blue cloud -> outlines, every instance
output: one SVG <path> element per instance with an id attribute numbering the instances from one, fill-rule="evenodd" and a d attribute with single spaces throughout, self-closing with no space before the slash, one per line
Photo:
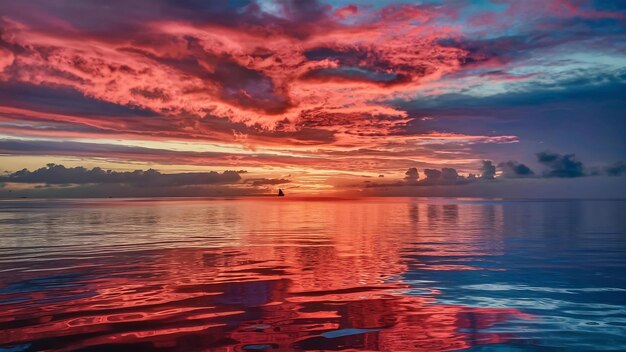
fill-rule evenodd
<path id="1" fill-rule="evenodd" d="M 537 153 L 537 157 L 538 161 L 549 168 L 549 170 L 543 174 L 548 177 L 578 177 L 585 176 L 585 173 L 583 163 L 577 160 L 573 154 L 569 154 L 563 155 L 546 151 L 544 152 Z"/>

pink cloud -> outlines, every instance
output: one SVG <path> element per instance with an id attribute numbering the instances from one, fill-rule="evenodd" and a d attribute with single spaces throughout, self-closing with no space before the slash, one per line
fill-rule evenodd
<path id="1" fill-rule="evenodd" d="M 334 12 L 334 16 L 340 19 L 344 19 L 348 17 L 357 13 L 359 8 L 355 5 L 351 4 L 349 5 L 339 9 Z"/>
<path id="2" fill-rule="evenodd" d="M 102 21 L 93 13 L 85 13 L 87 24 L 70 20 L 79 16 L 76 7 L 42 10 L 46 5 L 8 4 L 14 11 L 0 20 L 0 83 L 65 88 L 95 100 L 155 113 L 151 116 L 87 116 L 18 107 L 0 100 L 0 133 L 16 136 L 56 138 L 113 138 L 156 141 L 163 140 L 213 142 L 271 154 L 266 160 L 237 154 L 212 158 L 191 153 L 176 159 L 182 163 L 197 164 L 248 162 L 252 165 L 292 165 L 326 167 L 338 170 L 365 170 L 378 173 L 413 167 L 416 162 L 428 165 L 449 162 L 457 166 L 466 166 L 476 161 L 471 148 L 477 144 L 510 144 L 519 139 L 511 133 L 460 133 L 433 131 L 409 134 L 410 128 L 420 116 L 414 116 L 395 102 L 421 95 L 434 95 L 465 89 L 466 82 L 442 79 L 452 77 L 470 77 L 467 82 L 485 81 L 499 83 L 532 79 L 536 73 L 510 74 L 517 54 L 536 47 L 558 45 L 569 38 L 533 38 L 537 43 L 514 36 L 469 40 L 462 26 L 450 24 L 450 20 L 460 20 L 462 14 L 451 6 L 397 5 L 377 9 L 352 5 L 337 9 L 314 2 L 279 2 L 269 10 L 254 2 L 234 15 L 220 8 L 199 15 L 172 8 L 172 14 L 161 14 L 141 1 L 143 12 L 131 6 L 128 14 Z M 510 2 L 502 14 L 487 13 L 469 19 L 469 24 L 483 30 L 499 30 L 513 27 L 515 20 L 531 24 L 533 30 L 549 22 L 545 18 L 621 18 L 620 14 L 588 9 L 579 4 L 560 0 L 545 2 Z M 154 155 L 141 155 L 142 160 L 167 163 L 168 159 Z M 140 158 L 128 151 L 116 157 Z"/>
<path id="3" fill-rule="evenodd" d="M 372 110 L 391 110 L 382 102 L 385 98 L 413 89 L 421 83 L 457 69 L 464 54 L 462 50 L 440 47 L 436 42 L 437 37 L 450 34 L 445 29 L 437 36 L 438 30 L 426 27 L 407 26 L 403 21 L 424 16 L 422 9 L 384 9 L 375 22 L 347 27 L 335 24 L 325 33 L 314 33 L 305 38 L 296 38 L 278 33 L 267 40 L 268 34 L 243 31 L 217 25 L 193 25 L 180 22 L 149 22 L 141 30 L 124 37 L 98 38 L 45 32 L 7 18 L 2 21 L 3 40 L 21 49 L 11 61 L 3 60 L 3 66 L 12 65 L 11 74 L 5 73 L 4 79 L 35 84 L 68 86 L 90 97 L 118 104 L 139 107 L 170 115 L 191 114 L 198 116 L 211 115 L 250 125 L 258 124 L 272 130 L 278 122 L 288 120 L 292 129 L 305 124 L 311 110 L 335 115 L 347 105 L 352 113 L 365 114 Z M 366 56 L 362 62 L 356 63 L 373 73 L 402 76 L 401 85 L 372 87 L 367 79 L 343 79 L 331 76 L 322 81 L 305 80 L 307 76 L 319 69 L 339 68 L 342 63 L 332 58 L 308 60 L 303 53 L 318 47 L 330 47 L 339 50 L 362 50 Z M 369 37 L 372 42 L 364 46 L 358 42 Z M 393 13 L 403 13 L 403 18 L 394 18 Z"/>

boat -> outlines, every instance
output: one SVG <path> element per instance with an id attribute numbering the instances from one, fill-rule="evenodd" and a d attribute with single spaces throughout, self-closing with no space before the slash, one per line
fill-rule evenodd
<path id="1" fill-rule="evenodd" d="M 282 190 L 283 189 L 279 189 L 278 194 L 279 198 L 280 197 L 286 196 L 285 195 Z"/>

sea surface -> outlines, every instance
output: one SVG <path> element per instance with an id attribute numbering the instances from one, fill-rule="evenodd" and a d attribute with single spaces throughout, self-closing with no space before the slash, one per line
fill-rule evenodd
<path id="1" fill-rule="evenodd" d="M 285 197 L 279 198 L 198 199 L 0 200 L 0 352 L 45 351 L 290 351 L 294 350 L 405 351 L 626 351 L 626 201 L 578 200 L 557 201 L 413 198 L 314 199 Z"/>

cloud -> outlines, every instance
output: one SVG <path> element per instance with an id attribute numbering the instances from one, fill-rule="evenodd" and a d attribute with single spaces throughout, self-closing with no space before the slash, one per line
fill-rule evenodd
<path id="1" fill-rule="evenodd" d="M 419 174 L 417 168 L 413 167 L 411 168 L 409 168 L 405 173 L 405 179 L 404 177 L 405 182 L 410 183 L 415 183 L 417 182 L 419 178 Z"/>
<path id="2" fill-rule="evenodd" d="M 469 182 L 467 178 L 459 175 L 456 169 L 452 168 L 430 169 L 424 169 L 423 172 L 426 177 L 423 179 L 419 180 L 419 174 L 417 168 L 411 167 L 405 173 L 405 177 L 402 181 L 396 182 L 382 183 L 366 181 L 366 187 L 390 187 L 413 186 L 427 186 L 463 184 Z"/>
<path id="3" fill-rule="evenodd" d="M 529 178 L 503 179 L 499 181 L 484 180 L 480 179 L 457 186 L 394 187 L 365 187 L 359 194 L 365 196 L 431 197 L 469 197 L 492 198 L 525 199 L 539 198 L 543 199 L 552 198 L 560 199 L 569 198 L 583 198 L 622 199 L 626 198 L 626 188 L 623 181 L 620 177 L 599 176 L 595 177 L 561 178 L 548 178 L 539 177 Z"/>
<path id="4" fill-rule="evenodd" d="M 162 165 L 188 165 L 219 166 L 223 168 L 244 167 L 298 165 L 304 168 L 311 164 L 324 165 L 330 168 L 339 166 L 341 160 L 328 159 L 311 157 L 307 158 L 299 158 L 288 155 L 280 156 L 264 153 L 248 153 L 244 154 L 204 151 L 197 151 L 151 148 L 139 146 L 64 141 L 26 140 L 4 139 L 0 138 L 0 154 L 25 156 L 29 155 L 40 156 L 77 156 L 88 158 L 102 159 L 125 162 L 132 161 L 155 163 Z"/>
<path id="5" fill-rule="evenodd" d="M 452 168 L 442 168 L 441 171 L 441 179 L 445 181 L 446 182 L 454 182 L 458 181 L 459 177 L 458 173 L 457 173 L 456 169 Z"/>
<path id="6" fill-rule="evenodd" d="M 490 160 L 484 160 L 482 161 L 481 174 L 481 178 L 486 179 L 494 179 L 495 177 L 496 172 L 496 168 Z"/>
<path id="7" fill-rule="evenodd" d="M 0 177 L 0 182 L 13 183 L 23 183 L 34 184 L 41 183 L 49 185 L 80 184 L 116 184 L 131 185 L 137 187 L 174 187 L 196 185 L 232 184 L 241 181 L 240 174 L 246 171 L 204 172 L 164 174 L 153 169 L 145 170 L 137 170 L 130 172 L 122 172 L 107 170 L 97 167 L 90 169 L 82 167 L 74 167 L 68 168 L 62 165 L 48 164 L 47 166 L 33 171 L 25 169 L 11 173 Z"/>
<path id="8" fill-rule="evenodd" d="M 626 175 L 626 162 L 622 161 L 620 161 L 606 167 L 605 170 L 608 175 L 613 176 L 621 176 Z"/>
<path id="9" fill-rule="evenodd" d="M 110 103 L 149 110 L 175 118 L 184 114 L 202 118 L 208 115 L 271 130 L 287 123 L 292 130 L 301 128 L 320 115 L 326 115 L 359 127 L 363 120 L 357 116 L 405 120 L 406 113 L 389 107 L 384 101 L 387 96 L 408 91 L 459 67 L 464 54 L 462 49 L 443 47 L 435 39 L 451 35 L 450 27 L 433 24 L 427 27 L 408 21 L 419 19 L 427 20 L 437 14 L 431 6 L 410 5 L 376 10 L 348 26 L 331 6 L 315 1 L 278 1 L 271 6 L 253 1 L 229 6 L 190 6 L 167 1 L 110 4 L 105 11 L 95 1 L 87 1 L 78 6 L 37 1 L 29 4 L 3 4 L 0 9 L 5 15 L 0 23 L 2 48 L 10 53 L 10 59 L 2 62 L 2 79 L 6 81 L 72 88 L 86 96 Z M 125 8 L 124 15 L 114 14 L 109 10 L 118 6 Z M 354 39 L 371 37 L 367 44 Z M 356 6 L 347 8 L 356 14 Z M 355 52 L 357 60 L 349 59 Z M 403 29 L 402 37 L 395 34 Z"/>
<path id="10" fill-rule="evenodd" d="M 583 163 L 575 159 L 575 154 L 565 154 L 563 155 L 546 151 L 535 154 L 538 161 L 549 168 L 549 170 L 543 173 L 545 177 L 564 177 L 564 178 L 585 176 Z"/>
<path id="11" fill-rule="evenodd" d="M 423 185 L 451 185 L 463 183 L 467 180 L 463 177 L 458 175 L 457 170 L 453 168 L 441 168 L 441 170 L 433 169 L 425 169 L 424 173 L 426 177 L 422 182 Z"/>
<path id="12" fill-rule="evenodd" d="M 292 167 L 317 173 L 317 183 L 331 173 L 393 174 L 411 167 L 435 169 L 442 174 L 424 182 L 452 184 L 463 178 L 440 169 L 441 165 L 476 174 L 479 160 L 525 160 L 526 154 L 547 147 L 580 152 L 579 136 L 590 136 L 598 142 L 584 152 L 599 163 L 623 159 L 624 99 L 626 76 L 623 63 L 624 9 L 614 2 L 556 0 L 498 1 L 488 6 L 474 2 L 422 2 L 401 5 L 393 1 L 350 5 L 328 1 L 258 0 L 226 1 L 110 0 L 104 8 L 98 0 L 73 1 L 0 1 L 0 136 L 19 138 L 23 143 L 0 143 L 0 153 L 41 160 L 43 155 L 64 160 L 73 157 L 149 163 L 220 167 Z M 503 177 L 522 176 L 523 170 L 503 169 Z M 186 142 L 205 143 L 202 148 L 180 147 Z M 425 181 L 406 174 L 405 184 Z M 493 164 L 482 176 L 494 179 Z M 112 140 L 126 147 L 106 145 Z"/>
<path id="13" fill-rule="evenodd" d="M 514 161 L 500 162 L 498 166 L 502 172 L 501 176 L 496 178 L 496 167 L 491 160 L 483 160 L 481 168 L 482 174 L 479 178 L 471 173 L 466 176 L 459 175 L 455 168 L 447 168 L 435 169 L 427 168 L 423 170 L 424 178 L 417 181 L 418 169 L 413 167 L 406 170 L 404 180 L 392 182 L 379 182 L 365 181 L 365 188 L 360 192 L 364 195 L 379 195 L 400 196 L 410 194 L 442 196 L 458 196 L 487 195 L 491 196 L 504 195 L 511 195 L 518 198 L 524 196 L 525 192 L 529 195 L 537 196 L 538 192 L 527 190 L 531 187 L 542 189 L 552 197 L 568 188 L 565 184 L 571 180 L 559 180 L 559 178 L 575 178 L 579 176 L 597 176 L 605 180 L 602 187 L 594 186 L 602 190 L 602 197 L 616 197 L 606 190 L 616 186 L 614 182 L 608 183 L 609 176 L 619 176 L 626 175 L 626 162 L 621 161 L 607 166 L 595 173 L 585 173 L 583 164 L 575 159 L 573 154 L 562 155 L 550 152 L 541 152 L 536 155 L 541 163 L 552 168 L 540 177 L 535 177 L 534 171 L 524 164 Z M 415 190 L 421 187 L 413 187 L 405 193 L 394 189 L 398 187 L 408 187 L 410 186 L 424 186 L 423 191 Z M 463 185 L 465 187 L 443 187 L 442 186 Z M 626 190 L 622 186 L 618 192 Z M 432 192 L 424 189 L 433 188 Z M 587 190 L 591 195 L 594 190 Z"/>
<path id="14" fill-rule="evenodd" d="M 255 179 L 247 179 L 246 178 L 245 183 L 250 183 L 252 186 L 259 187 L 257 186 L 275 185 L 290 183 L 292 181 L 288 179 L 277 179 L 261 178 L 257 178 Z"/>
<path id="15" fill-rule="evenodd" d="M 441 176 L 441 171 L 436 169 L 426 169 L 425 168 L 424 173 L 426 177 L 424 180 L 424 183 L 432 184 L 436 183 L 440 180 Z"/>
<path id="16" fill-rule="evenodd" d="M 527 166 L 523 164 L 519 163 L 515 161 L 509 161 L 503 162 L 498 164 L 498 168 L 500 168 L 502 172 L 502 176 L 506 178 L 529 177 L 534 176 L 534 172 Z"/>

